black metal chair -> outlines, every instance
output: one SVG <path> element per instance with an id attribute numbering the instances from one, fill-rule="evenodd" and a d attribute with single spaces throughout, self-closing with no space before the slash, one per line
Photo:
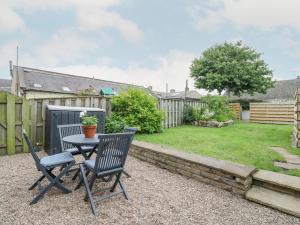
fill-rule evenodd
<path id="1" fill-rule="evenodd" d="M 95 203 L 102 200 L 106 199 L 118 194 L 123 193 L 125 198 L 128 199 L 128 197 L 123 185 L 120 179 L 123 171 L 129 148 L 133 138 L 134 133 L 119 133 L 115 134 L 104 134 L 99 136 L 99 143 L 97 156 L 95 160 L 92 159 L 84 161 L 83 165 L 80 165 L 81 175 L 81 179 L 75 189 L 79 189 L 83 182 L 86 190 L 85 200 L 89 200 L 90 205 L 93 213 L 95 216 L 96 212 Z M 107 189 L 101 190 L 99 191 L 105 191 L 110 190 L 109 194 L 102 196 L 92 196 L 92 190 L 95 180 L 99 178 L 103 181 L 107 181 L 104 178 L 108 176 L 115 176 L 115 180 L 112 186 Z M 121 190 L 119 192 L 115 192 L 116 185 L 119 184 Z M 92 173 L 89 181 L 88 182 L 87 177 L 90 172 Z"/>
<path id="2" fill-rule="evenodd" d="M 134 127 L 125 127 L 123 130 L 124 133 L 133 133 L 135 136 L 135 132 L 136 133 L 138 129 Z M 128 172 L 124 170 L 123 172 L 125 176 L 126 175 L 129 179 L 131 176 Z M 133 135 L 132 140 L 134 137 Z"/>
<path id="3" fill-rule="evenodd" d="M 69 124 L 65 125 L 57 125 L 59 132 L 61 147 L 62 151 L 69 152 L 73 155 L 76 155 L 81 154 L 78 149 L 71 144 L 70 144 L 63 142 L 63 138 L 67 136 L 79 134 L 83 134 L 82 125 L 83 124 Z M 91 146 L 82 146 L 82 150 L 86 152 L 90 152 L 88 157 L 90 157 L 92 153 L 93 153 L 95 149 Z"/>
<path id="4" fill-rule="evenodd" d="M 63 138 L 67 136 L 79 134 L 83 134 L 82 125 L 83 124 L 69 124 L 65 125 L 58 125 L 59 134 L 60 138 L 61 148 L 63 152 L 69 152 L 73 155 L 76 155 L 81 154 L 78 149 L 71 144 L 65 143 L 63 140 Z M 93 153 L 96 152 L 96 147 L 90 146 L 81 146 L 81 148 L 84 152 L 89 153 L 87 157 L 90 158 Z M 75 180 L 78 175 L 80 171 L 80 169 L 77 169 L 76 172 L 73 177 L 72 180 Z"/>
<path id="5" fill-rule="evenodd" d="M 49 156 L 44 157 L 40 159 L 37 155 L 34 148 L 29 139 L 27 135 L 25 130 L 23 128 L 22 132 L 26 142 L 28 145 L 31 154 L 35 162 L 37 170 L 44 174 L 32 184 L 29 189 L 30 190 L 34 189 L 37 185 L 39 188 L 39 194 L 32 200 L 30 204 L 34 204 L 38 202 L 52 187 L 56 187 L 64 193 L 70 193 L 71 191 L 65 187 L 62 183 L 61 177 L 64 176 L 75 163 L 74 158 L 70 152 L 65 152 Z M 56 176 L 52 172 L 52 170 L 57 167 L 61 167 L 62 165 L 64 169 Z M 42 188 L 40 182 L 46 178 L 48 179 L 49 183 L 46 187 Z"/>

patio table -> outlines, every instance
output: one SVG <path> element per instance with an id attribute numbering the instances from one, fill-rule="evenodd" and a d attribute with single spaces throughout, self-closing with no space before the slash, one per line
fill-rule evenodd
<path id="1" fill-rule="evenodd" d="M 99 141 L 98 136 L 102 134 L 101 133 L 97 133 L 93 138 L 85 138 L 85 136 L 84 134 L 80 134 L 67 136 L 63 138 L 63 141 L 69 144 L 71 144 L 79 150 L 79 151 L 85 159 L 86 160 L 87 160 L 91 157 L 91 153 L 90 155 L 87 155 L 85 151 L 82 148 L 82 146 L 94 146 L 92 152 L 98 147 L 99 143 Z"/>

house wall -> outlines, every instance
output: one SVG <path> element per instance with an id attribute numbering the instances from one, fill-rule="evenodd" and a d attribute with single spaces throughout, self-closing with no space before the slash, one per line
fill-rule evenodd
<path id="1" fill-rule="evenodd" d="M 26 91 L 24 95 L 25 98 L 28 99 L 33 99 L 50 98 L 55 98 L 70 97 L 77 96 L 73 94 L 63 93 L 54 93 L 50 92 L 34 91 Z"/>

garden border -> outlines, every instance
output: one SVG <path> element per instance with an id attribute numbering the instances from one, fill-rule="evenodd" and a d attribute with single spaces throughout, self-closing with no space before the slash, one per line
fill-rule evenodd
<path id="1" fill-rule="evenodd" d="M 247 191 L 251 186 L 252 182 L 252 175 L 258 170 L 253 166 L 248 166 L 230 162 L 188 153 L 172 149 L 149 143 L 138 141 L 133 141 L 129 154 L 144 161 L 146 161 L 160 167 L 168 170 L 200 181 L 226 190 L 236 194 L 244 196 Z"/>

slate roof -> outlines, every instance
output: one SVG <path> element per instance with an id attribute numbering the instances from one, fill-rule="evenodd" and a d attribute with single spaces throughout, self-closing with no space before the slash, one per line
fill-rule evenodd
<path id="1" fill-rule="evenodd" d="M 11 91 L 11 80 L 7 79 L 0 79 L 0 91 L 12 92 Z"/>
<path id="2" fill-rule="evenodd" d="M 74 94 L 79 92 L 79 91 L 93 87 L 99 92 L 101 88 L 112 88 L 117 93 L 130 87 L 135 87 L 143 89 L 149 92 L 154 95 L 150 90 L 144 87 L 140 86 L 123 83 L 104 80 L 91 78 L 82 76 L 79 76 L 61 73 L 43 70 L 25 67 L 18 66 L 14 66 L 14 70 L 18 71 L 20 81 L 20 85 L 21 89 L 26 90 L 31 90 L 48 92 L 61 93 L 69 93 Z"/>
<path id="3" fill-rule="evenodd" d="M 274 88 L 269 89 L 266 94 L 259 94 L 257 93 L 252 96 L 248 94 L 244 94 L 240 97 L 236 96 L 232 96 L 230 100 L 237 100 L 241 99 L 246 100 L 260 100 L 264 101 L 271 100 L 281 100 L 281 101 L 294 99 L 295 92 L 299 87 L 300 89 L 300 78 L 296 78 L 298 79 L 284 80 L 276 81 Z M 226 94 L 227 93 L 223 94 L 226 95 Z"/>
<path id="4" fill-rule="evenodd" d="M 160 92 L 154 91 L 155 94 L 160 98 L 177 99 L 184 99 L 185 95 L 185 91 L 175 92 L 168 92 L 166 96 L 166 92 Z M 189 90 L 187 93 L 187 99 L 200 99 L 201 95 L 198 91 L 194 90 Z"/>

